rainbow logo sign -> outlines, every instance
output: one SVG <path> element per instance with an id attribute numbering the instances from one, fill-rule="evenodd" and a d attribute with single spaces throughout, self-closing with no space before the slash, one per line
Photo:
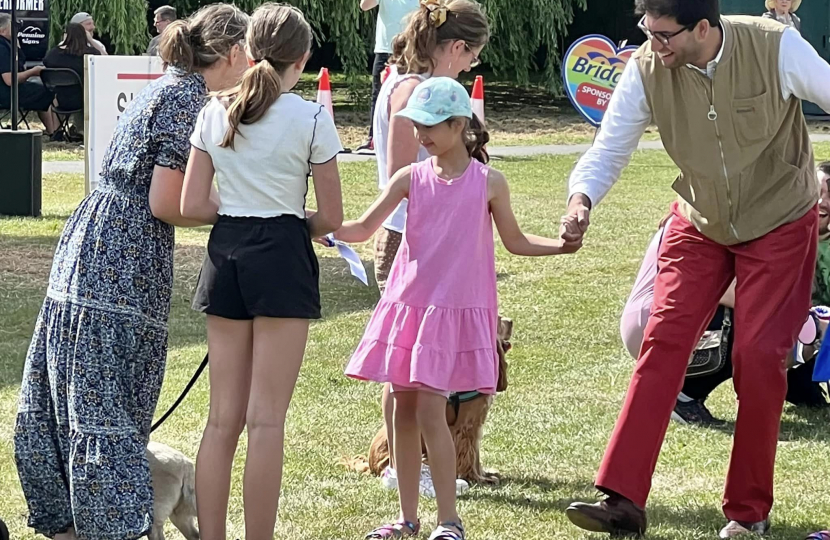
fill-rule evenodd
<path id="1" fill-rule="evenodd" d="M 594 126 L 599 126 L 614 90 L 630 57 L 637 47 L 630 46 L 619 49 L 610 39 L 601 35 L 589 35 L 579 39 L 570 46 L 562 63 L 562 74 L 565 90 L 572 104 L 586 120 Z"/>

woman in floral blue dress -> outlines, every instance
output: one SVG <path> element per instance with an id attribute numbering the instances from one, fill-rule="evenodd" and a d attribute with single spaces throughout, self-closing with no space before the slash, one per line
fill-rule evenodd
<path id="1" fill-rule="evenodd" d="M 105 158 L 99 187 L 86 197 L 68 220 L 57 247 L 46 296 L 26 359 L 14 439 L 16 464 L 30 513 L 29 526 L 45 536 L 61 539 L 127 540 L 145 536 L 152 527 L 153 492 L 145 449 L 164 374 L 173 273 L 174 226 L 195 226 L 204 224 L 182 218 L 179 208 L 184 171 L 190 150 L 189 137 L 208 90 L 220 90 L 236 84 L 245 68 L 244 35 L 249 18 L 235 7 L 219 4 L 203 8 L 189 19 L 171 24 L 166 30 L 159 51 L 168 68 L 165 75 L 145 88 L 122 114 Z"/>

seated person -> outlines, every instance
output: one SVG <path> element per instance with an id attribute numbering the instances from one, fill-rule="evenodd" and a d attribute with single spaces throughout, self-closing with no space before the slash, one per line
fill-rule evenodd
<path id="1" fill-rule="evenodd" d="M 101 55 L 108 55 L 108 54 L 104 45 L 93 37 L 96 29 L 93 17 L 89 13 L 83 12 L 79 12 L 71 18 L 70 23 L 79 24 L 86 30 L 88 44 L 97 50 L 98 50 Z"/>
<path id="2" fill-rule="evenodd" d="M 657 262 L 663 231 L 672 218 L 670 214 L 663 221 L 648 248 L 630 296 L 623 311 L 620 328 L 623 341 L 632 358 L 637 358 L 642 342 L 645 326 L 648 320 L 653 299 L 654 283 L 657 273 Z M 719 371 L 706 375 L 686 378 L 671 418 L 681 423 L 717 425 L 723 422 L 713 417 L 705 405 L 705 400 L 719 385 L 732 377 L 731 350 L 732 340 L 727 342 L 727 360 Z M 788 384 L 787 401 L 793 404 L 820 407 L 829 406 L 824 391 L 818 383 L 812 382 L 812 372 L 817 351 L 811 347 L 798 346 L 788 360 Z M 820 240 L 813 300 L 813 305 L 830 305 L 830 213 L 830 200 L 827 182 L 830 177 L 830 161 L 819 166 L 819 178 L 822 182 L 819 229 Z M 723 297 L 707 330 L 721 330 L 726 308 L 734 308 L 735 284 L 734 280 Z M 825 243 L 825 257 L 822 261 L 822 242 Z"/>
<path id="3" fill-rule="evenodd" d="M 25 71 L 25 56 L 20 49 L 18 55 L 18 84 L 19 92 L 18 97 L 20 109 L 28 111 L 37 111 L 40 118 L 44 125 L 46 134 L 54 138 L 58 121 L 51 111 L 51 107 L 54 96 L 43 85 L 38 79 L 32 80 L 39 75 L 43 68 L 42 66 L 37 66 Z M 11 109 L 11 86 L 12 82 L 11 73 L 12 46 L 11 41 L 13 33 L 11 26 L 11 16 L 6 13 L 0 13 L 0 109 Z"/>
<path id="4" fill-rule="evenodd" d="M 43 61 L 44 66 L 48 68 L 57 68 L 70 69 L 78 74 L 81 86 L 58 88 L 56 96 L 58 106 L 62 109 L 72 110 L 84 108 L 84 55 L 100 55 L 98 50 L 88 44 L 86 30 L 79 24 L 71 23 L 67 26 L 63 42 L 48 52 Z M 75 126 L 82 125 L 82 114 L 80 122 L 74 121 Z"/>

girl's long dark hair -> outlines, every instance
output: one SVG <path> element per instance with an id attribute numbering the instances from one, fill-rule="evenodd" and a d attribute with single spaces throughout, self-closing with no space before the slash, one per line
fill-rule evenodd
<path id="1" fill-rule="evenodd" d="M 473 158 L 485 164 L 489 163 L 489 155 L 486 150 L 485 146 L 490 140 L 488 131 L 474 113 L 472 119 L 468 121 L 467 127 L 464 133 L 465 142 L 469 155 Z"/>

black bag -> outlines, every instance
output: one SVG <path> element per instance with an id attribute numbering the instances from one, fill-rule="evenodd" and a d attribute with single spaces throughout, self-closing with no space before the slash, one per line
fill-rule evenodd
<path id="1" fill-rule="evenodd" d="M 729 347 L 732 337 L 732 309 L 723 307 L 723 319 L 720 329 L 712 330 L 707 329 L 701 337 L 690 358 L 687 370 L 686 376 L 690 378 L 705 376 L 717 372 L 723 368 L 728 359 Z"/>

